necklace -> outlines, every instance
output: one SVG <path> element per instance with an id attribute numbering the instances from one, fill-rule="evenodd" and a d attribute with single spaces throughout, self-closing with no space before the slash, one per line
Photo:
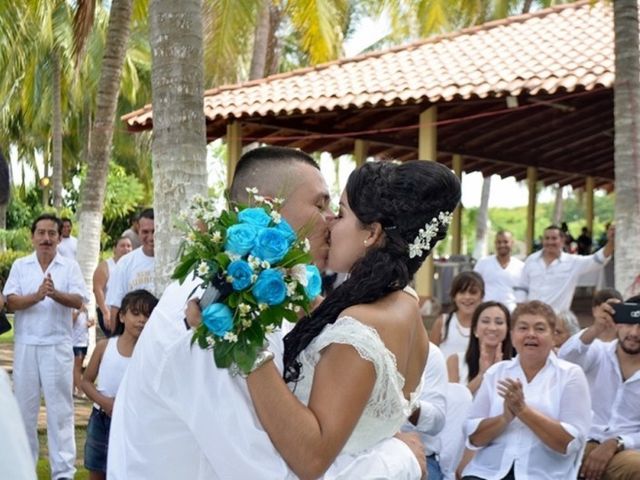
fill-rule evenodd
<path id="1" fill-rule="evenodd" d="M 456 328 L 461 336 L 467 338 L 469 338 L 470 335 L 470 327 L 462 327 L 458 318 L 456 314 L 456 320 L 455 324 Z M 463 328 L 468 328 L 469 330 L 469 331 L 465 333 L 463 330 Z"/>

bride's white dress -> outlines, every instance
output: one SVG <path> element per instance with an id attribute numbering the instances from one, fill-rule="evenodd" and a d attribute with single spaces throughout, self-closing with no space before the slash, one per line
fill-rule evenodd
<path id="1" fill-rule="evenodd" d="M 412 411 L 417 397 L 416 393 L 412 394 L 410 403 L 404 396 L 403 391 L 405 379 L 398 371 L 394 354 L 387 349 L 376 330 L 351 317 L 346 316 L 338 319 L 335 323 L 327 325 L 297 358 L 301 363 L 301 378 L 295 387 L 294 394 L 307 406 L 313 383 L 314 370 L 321 357 L 322 350 L 331 344 L 338 343 L 353 346 L 361 357 L 373 364 L 376 372 L 376 379 L 371 396 L 354 430 L 342 451 L 351 454 L 355 454 L 371 447 L 383 439 L 391 437 L 398 432 Z"/>

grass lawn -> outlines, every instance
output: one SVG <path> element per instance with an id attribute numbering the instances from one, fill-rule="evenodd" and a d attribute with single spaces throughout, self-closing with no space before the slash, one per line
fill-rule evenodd
<path id="1" fill-rule="evenodd" d="M 76 464 L 77 472 L 73 480 L 88 480 L 89 476 L 89 472 L 83 467 L 83 459 L 86 431 L 86 427 L 76 427 L 75 431 L 77 455 L 76 456 Z M 40 445 L 40 458 L 37 465 L 37 476 L 38 480 L 49 480 L 51 477 L 50 467 L 48 457 L 47 440 L 46 431 L 40 430 L 38 434 Z"/>

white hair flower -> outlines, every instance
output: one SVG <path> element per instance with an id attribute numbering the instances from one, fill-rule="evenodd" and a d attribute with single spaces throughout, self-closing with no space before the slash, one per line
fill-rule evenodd
<path id="1" fill-rule="evenodd" d="M 414 240 L 408 247 L 409 258 L 413 258 L 418 256 L 422 257 L 423 253 L 431 249 L 431 242 L 438 234 L 440 227 L 446 227 L 451 223 L 452 215 L 450 212 L 440 212 L 437 217 L 432 218 L 431 221 L 427 222 L 424 227 L 419 230 L 418 234 Z"/>

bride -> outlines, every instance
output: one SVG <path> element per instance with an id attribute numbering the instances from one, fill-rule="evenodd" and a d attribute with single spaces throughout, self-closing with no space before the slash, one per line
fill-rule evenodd
<path id="1" fill-rule="evenodd" d="M 337 289 L 307 318 L 303 318 L 284 339 L 284 378 L 272 364 L 266 364 L 249 374 L 247 384 L 259 419 L 277 450 L 299 478 L 316 478 L 323 474 L 342 450 L 352 454 L 367 449 L 383 439 L 393 436 L 411 413 L 411 400 L 418 389 L 428 353 L 428 337 L 423 326 L 415 293 L 407 286 L 412 277 L 437 241 L 445 236 L 449 212 L 453 212 L 459 197 L 458 181 L 449 170 L 437 163 L 415 161 L 402 164 L 386 163 L 368 163 L 352 173 L 340 201 L 340 211 L 330 228 L 330 248 L 326 266 L 332 271 L 350 271 L 350 277 Z"/>
<path id="2" fill-rule="evenodd" d="M 340 457 L 366 454 L 376 444 L 396 434 L 411 412 L 428 354 L 428 337 L 422 323 L 416 294 L 407 284 L 438 241 L 445 237 L 450 217 L 460 198 L 459 181 L 449 169 L 434 162 L 412 161 L 404 163 L 367 163 L 352 173 L 340 201 L 340 213 L 330 226 L 330 245 L 327 267 L 334 271 L 350 271 L 350 277 L 325 299 L 311 315 L 300 320 L 285 338 L 282 371 L 272 360 L 281 356 L 265 350 L 244 383 L 218 373 L 207 386 L 207 395 L 203 396 L 185 386 L 184 370 L 175 367 L 190 363 L 190 357 L 205 355 L 209 363 L 214 362 L 209 352 L 190 347 L 190 333 L 172 348 L 170 360 L 161 365 L 147 366 L 166 370 L 165 379 L 156 390 L 160 398 L 171 397 L 167 402 L 189 402 L 191 408 L 182 415 L 182 422 L 210 422 L 210 435 L 195 439 L 200 444 L 208 442 L 215 445 L 207 456 L 212 470 L 209 478 L 248 478 L 242 472 L 247 464 L 264 475 L 259 478 L 282 478 L 268 472 L 273 462 L 258 457 L 269 441 L 294 475 L 303 479 L 321 477 Z M 242 402 L 252 402 L 259 421 L 250 432 L 243 428 L 234 431 L 233 424 L 253 412 L 251 405 Z M 220 418 L 212 420 L 197 414 L 205 404 L 213 405 Z M 177 439 L 174 446 L 187 454 L 190 447 Z M 234 443 L 246 446 L 233 450 Z M 234 451 L 235 457 L 222 453 Z"/>

